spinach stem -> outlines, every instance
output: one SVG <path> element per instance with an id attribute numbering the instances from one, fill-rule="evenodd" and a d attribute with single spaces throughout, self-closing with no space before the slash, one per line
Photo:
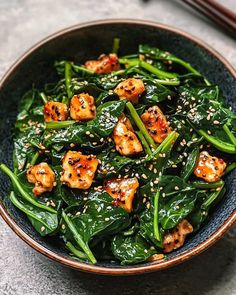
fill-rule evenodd
<path id="1" fill-rule="evenodd" d="M 176 131 L 172 131 L 165 139 L 156 149 L 147 159 L 147 161 L 149 161 L 156 157 L 159 153 L 164 152 L 166 152 L 169 147 L 172 147 L 174 143 L 179 135 Z"/>
<path id="2" fill-rule="evenodd" d="M 4 163 L 0 164 L 0 169 L 11 179 L 12 183 L 17 189 L 21 196 L 30 203 L 35 206 L 39 208 L 43 209 L 52 213 L 57 213 L 57 211 L 52 208 L 42 204 L 38 202 L 34 199 L 24 190 L 17 177 Z"/>
<path id="3" fill-rule="evenodd" d="M 39 157 L 39 152 L 36 152 L 33 157 L 30 163 L 31 165 L 35 165 Z"/>
<path id="4" fill-rule="evenodd" d="M 68 120 L 66 121 L 62 121 L 52 122 L 54 121 L 50 122 L 46 122 L 46 129 L 58 129 L 65 128 L 69 126 L 74 124 L 76 122 L 72 120 Z"/>
<path id="5" fill-rule="evenodd" d="M 152 153 L 152 152 L 145 138 L 141 132 L 139 131 L 136 132 L 136 133 L 138 136 L 142 144 L 147 155 L 151 155 Z"/>
<path id="6" fill-rule="evenodd" d="M 34 219 L 38 220 L 39 218 L 31 211 L 26 209 L 24 205 L 22 205 L 22 204 L 17 198 L 14 192 L 12 190 L 9 197 L 12 203 L 19 209 L 26 214 Z M 49 229 L 48 224 L 41 219 L 39 220 L 42 225 Z"/>
<path id="7" fill-rule="evenodd" d="M 139 65 L 140 60 L 137 58 L 127 59 L 129 58 L 119 58 L 119 62 L 120 64 L 124 64 L 126 68 L 134 67 Z"/>
<path id="8" fill-rule="evenodd" d="M 137 112 L 132 104 L 133 103 L 127 102 L 126 105 L 127 109 L 128 109 L 130 114 L 140 131 L 143 135 L 146 140 L 151 147 L 156 148 L 157 146 L 154 141 L 152 137 L 151 137 L 142 121 L 139 116 Z"/>
<path id="9" fill-rule="evenodd" d="M 236 154 L 236 146 L 224 142 L 219 140 L 212 136 L 207 134 L 205 131 L 200 129 L 196 131 L 202 136 L 209 142 L 218 149 L 224 152 L 232 154 Z"/>
<path id="10" fill-rule="evenodd" d="M 236 168 L 236 162 L 231 163 L 229 166 L 226 167 L 226 168 L 223 175 L 224 176 L 228 174 L 233 170 Z"/>
<path id="11" fill-rule="evenodd" d="M 118 54 L 120 43 L 120 39 L 118 38 L 114 38 L 113 40 L 113 44 L 112 53 Z"/>
<path id="12" fill-rule="evenodd" d="M 67 98 L 65 99 L 64 103 L 69 104 L 69 102 L 72 96 L 72 92 L 70 88 L 71 84 L 71 64 L 69 62 L 65 62 L 65 81 L 67 94 Z"/>
<path id="13" fill-rule="evenodd" d="M 227 125 L 228 124 L 224 124 L 223 128 L 225 132 L 229 138 L 232 143 L 236 146 L 236 139 L 233 133 L 232 133 Z"/>
<path id="14" fill-rule="evenodd" d="M 221 192 L 223 187 L 223 185 L 220 189 L 220 190 L 213 192 L 208 199 L 203 202 L 202 206 L 203 208 L 207 208 L 214 202 Z"/>
<path id="15" fill-rule="evenodd" d="M 158 77 L 161 78 L 177 78 L 178 75 L 175 73 L 166 72 L 158 69 L 150 64 L 144 61 L 140 61 L 139 64 L 141 67 L 154 74 Z"/>
<path id="16" fill-rule="evenodd" d="M 90 249 L 83 240 L 81 236 L 78 232 L 76 228 L 71 220 L 68 216 L 63 210 L 62 212 L 62 216 L 65 222 L 72 233 L 74 238 L 76 242 L 82 249 L 93 264 L 95 264 L 97 262 L 96 259 Z"/>
<path id="17" fill-rule="evenodd" d="M 159 223 L 158 213 L 159 203 L 160 191 L 158 190 L 154 197 L 154 218 L 153 222 L 154 232 L 154 236 L 159 242 L 160 240 L 160 235 L 158 223 Z"/>
<path id="18" fill-rule="evenodd" d="M 47 97 L 44 92 L 40 92 L 39 94 L 44 104 L 45 104 L 49 101 L 47 101 Z"/>
<path id="19" fill-rule="evenodd" d="M 221 180 L 213 183 L 209 183 L 201 181 L 195 181 L 191 183 L 192 186 L 196 188 L 203 189 L 214 189 L 220 187 L 224 185 L 224 181 Z"/>
<path id="20" fill-rule="evenodd" d="M 94 75 L 95 73 L 95 72 L 86 68 L 85 67 L 72 64 L 71 66 L 73 70 L 77 73 L 82 73 L 90 75 Z"/>
<path id="21" fill-rule="evenodd" d="M 71 242 L 67 242 L 66 245 L 66 246 L 71 252 L 73 254 L 77 257 L 79 258 L 86 259 L 87 257 L 87 256 L 84 252 L 80 251 L 76 248 L 75 248 Z"/>

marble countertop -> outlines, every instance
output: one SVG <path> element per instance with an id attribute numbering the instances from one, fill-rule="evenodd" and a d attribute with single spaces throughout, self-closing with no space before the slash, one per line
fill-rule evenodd
<path id="1" fill-rule="evenodd" d="M 202 254 L 188 262 L 176 267 L 160 272 L 134 277 L 105 277 L 88 274 L 73 270 L 56 263 L 39 254 L 28 246 L 16 236 L 0 217 L 0 295 L 7 295 L 30 294 L 34 295 L 45 294 L 49 295 L 56 294 L 124 294 L 195 295 L 231 295 L 236 293 L 236 230 L 235 226 L 215 245 Z M 151 20 L 175 26 L 200 38 L 212 46 L 236 67 L 236 44 L 234 40 L 202 16 L 194 12 L 177 0 L 155 0 L 143 1 L 139 0 L 125 1 L 105 0 L 101 1 L 87 0 L 0 0 L 0 77 L 15 60 L 26 50 L 35 43 L 48 35 L 65 27 L 89 20 L 112 18 L 134 18 Z M 236 10 L 236 2 L 232 0 L 221 0 L 223 2 Z"/>

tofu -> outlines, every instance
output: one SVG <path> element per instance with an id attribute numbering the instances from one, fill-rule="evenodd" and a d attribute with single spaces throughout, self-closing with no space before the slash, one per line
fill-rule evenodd
<path id="1" fill-rule="evenodd" d="M 27 178 L 28 182 L 35 184 L 35 186 L 32 190 L 35 196 L 38 196 L 45 192 L 51 192 L 54 186 L 56 186 L 56 180 L 54 171 L 53 171 L 47 163 L 43 162 L 41 163 L 33 166 L 28 169 L 27 174 Z"/>
<path id="2" fill-rule="evenodd" d="M 112 179 L 104 182 L 104 189 L 114 200 L 112 204 L 115 206 L 120 206 L 129 213 L 132 211 L 132 204 L 139 185 L 138 179 L 136 177 L 132 178 L 128 178 L 126 179 L 124 178 Z"/>
<path id="3" fill-rule="evenodd" d="M 215 182 L 219 180 L 223 174 L 224 171 L 226 167 L 226 163 L 223 160 L 216 157 L 211 156 L 207 151 L 202 151 L 199 156 L 198 162 L 196 167 L 194 171 L 194 174 L 198 177 L 203 179 L 208 182 Z"/>
<path id="4" fill-rule="evenodd" d="M 156 143 L 161 143 L 168 135 L 171 131 L 171 128 L 170 128 L 165 116 L 162 112 L 158 106 L 152 106 L 141 115 L 141 118 L 150 135 Z"/>
<path id="5" fill-rule="evenodd" d="M 93 119 L 96 117 L 96 108 L 94 100 L 94 97 L 89 95 L 88 93 L 80 93 L 82 94 L 74 95 L 72 98 L 70 104 L 70 116 L 73 120 L 80 121 L 85 121 Z"/>
<path id="6" fill-rule="evenodd" d="M 143 148 L 141 144 L 134 131 L 129 119 L 123 114 L 122 114 L 119 119 L 117 124 L 114 129 L 112 135 L 113 141 L 114 139 L 116 149 L 120 154 L 125 156 L 134 155 L 139 153 L 143 151 Z"/>
<path id="7" fill-rule="evenodd" d="M 89 189 L 91 187 L 94 177 L 98 165 L 98 161 L 95 155 L 84 155 L 80 152 L 74 151 L 68 151 L 65 155 L 63 159 L 62 167 L 63 169 L 60 181 L 67 186 L 71 188 L 75 188 L 85 190 Z"/>
<path id="8" fill-rule="evenodd" d="M 44 107 L 44 119 L 46 122 L 57 121 L 64 121 L 67 119 L 69 112 L 66 104 L 58 102 L 47 102 Z"/>
<path id="9" fill-rule="evenodd" d="M 174 229 L 170 230 L 167 234 L 165 234 L 163 241 L 163 251 L 164 253 L 168 253 L 181 247 L 184 243 L 187 235 L 193 232 L 193 228 L 191 224 L 185 219 L 183 219 Z"/>
<path id="10" fill-rule="evenodd" d="M 90 60 L 85 63 L 85 68 L 87 68 L 89 70 L 93 71 L 98 74 L 108 74 L 112 72 L 112 71 L 116 71 L 120 69 L 119 61 L 117 55 L 113 53 L 112 54 L 106 55 L 102 55 L 96 60 Z"/>
<path id="11" fill-rule="evenodd" d="M 119 83 L 114 90 L 114 92 L 118 95 L 121 100 L 125 99 L 129 101 L 133 104 L 137 104 L 139 100 L 139 96 L 145 91 L 145 87 L 143 81 L 140 79 L 133 78 L 129 78 Z"/>

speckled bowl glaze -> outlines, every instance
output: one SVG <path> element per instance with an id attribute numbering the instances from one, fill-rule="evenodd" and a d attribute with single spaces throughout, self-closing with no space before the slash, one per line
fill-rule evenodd
<path id="1" fill-rule="evenodd" d="M 9 70 L 0 82 L 0 116 L 1 120 L 0 131 L 1 148 L 0 153 L 0 161 L 12 166 L 12 151 L 13 147 L 12 132 L 17 113 L 17 104 L 23 93 L 33 85 L 39 86 L 48 81 L 54 79 L 53 61 L 63 58 L 74 60 L 81 63 L 111 49 L 113 37 L 121 37 L 121 54 L 130 54 L 137 51 L 138 43 L 146 43 L 170 51 L 188 61 L 213 83 L 220 85 L 227 102 L 236 111 L 236 73 L 232 66 L 217 52 L 201 41 L 177 29 L 156 23 L 137 20 L 109 20 L 82 24 L 66 29 L 47 38 L 37 44 L 22 56 Z M 145 263 L 133 266 L 124 266 L 100 263 L 93 265 L 79 262 L 71 259 L 58 240 L 51 237 L 43 238 L 35 231 L 25 216 L 11 204 L 7 196 L 10 188 L 9 180 L 1 173 L 0 178 L 0 212 L 2 217 L 15 232 L 19 236 L 32 247 L 41 253 L 54 260 L 71 267 L 88 272 L 109 275 L 122 275 L 137 274 L 164 269 L 192 258 L 216 242 L 236 220 L 236 170 L 228 176 L 226 181 L 227 193 L 215 210 L 209 220 L 199 232 L 188 240 L 183 247 L 168 255 L 167 259 L 159 262 Z"/>

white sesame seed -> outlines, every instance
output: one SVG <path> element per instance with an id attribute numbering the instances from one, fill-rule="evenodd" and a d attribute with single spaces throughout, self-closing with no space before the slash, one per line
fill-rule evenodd
<path id="1" fill-rule="evenodd" d="M 45 227 L 43 225 L 40 230 L 41 230 L 41 232 L 45 231 Z"/>
<path id="2" fill-rule="evenodd" d="M 109 221 L 110 219 L 111 218 L 107 217 L 106 216 L 105 221 Z"/>
<path id="3" fill-rule="evenodd" d="M 175 190 L 179 190 L 179 187 L 177 186 L 175 186 Z"/>
<path id="4" fill-rule="evenodd" d="M 147 178 L 146 174 L 142 174 L 141 177 L 145 179 L 147 179 Z M 136 174 L 135 175 L 136 177 Z"/>

